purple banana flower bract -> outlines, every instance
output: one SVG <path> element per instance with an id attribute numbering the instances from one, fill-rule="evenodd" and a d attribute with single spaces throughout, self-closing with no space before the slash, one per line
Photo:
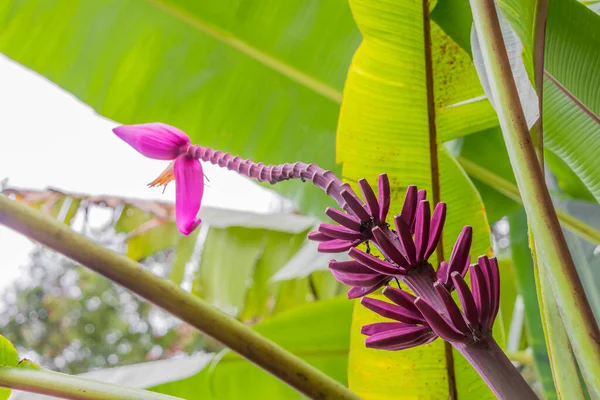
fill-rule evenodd
<path id="1" fill-rule="evenodd" d="M 470 255 L 469 255 L 472 239 L 472 227 L 466 225 L 461 232 L 453 248 L 449 262 L 447 264 L 445 261 L 441 262 L 436 274 L 439 282 L 441 282 L 448 290 L 452 290 L 454 287 L 453 281 L 451 277 L 454 272 L 458 273 L 463 279 L 468 270 L 470 263 Z"/>
<path id="2" fill-rule="evenodd" d="M 319 227 L 317 232 L 311 232 L 308 239 L 320 242 L 317 251 L 324 253 L 337 253 L 344 252 L 362 243 L 371 239 L 371 228 L 378 226 L 384 226 L 390 204 L 390 189 L 389 180 L 386 174 L 381 174 L 378 179 L 378 190 L 379 198 L 377 198 L 371 185 L 364 179 L 359 180 L 359 186 L 366 202 L 361 201 L 357 195 L 349 188 L 341 191 L 340 195 L 345 203 L 344 212 L 328 207 L 325 214 L 340 225 L 323 224 Z"/>
<path id="3" fill-rule="evenodd" d="M 429 326 L 437 335 L 448 341 L 458 343 L 467 343 L 482 339 L 491 332 L 493 324 L 498 312 L 500 299 L 500 286 L 498 264 L 496 258 L 489 258 L 485 256 L 480 256 L 477 264 L 470 265 L 471 288 L 468 287 L 461 274 L 457 271 L 452 272 L 451 278 L 457 291 L 459 300 L 462 306 L 462 312 L 452 298 L 450 292 L 442 282 L 436 282 L 434 286 L 444 304 L 443 310 L 435 309 L 423 298 L 416 298 L 414 303 Z"/>
<path id="4" fill-rule="evenodd" d="M 367 267 L 362 265 L 355 260 L 338 262 L 333 260 L 329 262 L 329 267 L 335 278 L 340 282 L 353 288 L 347 293 L 349 299 L 360 297 L 371 293 L 388 283 L 393 277 L 380 274 Z"/>
<path id="5" fill-rule="evenodd" d="M 365 325 L 360 331 L 368 337 L 365 342 L 366 347 L 385 350 L 400 350 L 431 342 L 438 337 L 429 326 L 418 308 L 414 305 L 415 297 L 404 291 L 390 287 L 386 287 L 383 292 L 384 296 L 396 304 L 366 297 L 361 300 L 361 304 L 372 311 L 384 317 L 392 319 L 398 322 L 381 322 Z"/>

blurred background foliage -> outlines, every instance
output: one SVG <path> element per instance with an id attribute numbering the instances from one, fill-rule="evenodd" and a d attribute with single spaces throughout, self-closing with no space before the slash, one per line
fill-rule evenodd
<path id="1" fill-rule="evenodd" d="M 287 0 L 231 0 L 205 3 L 186 0 L 80 0 L 72 2 L 7 0 L 0 9 L 0 52 L 51 80 L 103 115 L 121 123 L 163 121 L 187 131 L 194 142 L 269 163 L 312 161 L 354 183 L 361 176 L 371 180 L 382 171 L 390 174 L 393 192 L 392 211 L 397 212 L 407 184 L 417 184 L 449 203 L 449 218 L 444 240 L 450 244 L 463 224 L 472 223 L 477 233 L 473 257 L 493 249 L 503 260 L 503 280 L 502 325 L 495 328 L 533 385 L 544 398 L 556 398 L 542 328 L 522 206 L 494 110 L 485 95 L 472 62 L 471 13 L 467 0 L 432 1 L 430 44 L 423 41 L 423 6 L 409 1 L 394 2 L 390 9 L 376 6 L 387 1 Z M 370 365 L 392 365 L 389 354 L 364 350 L 356 327 L 351 341 L 352 303 L 332 299 L 344 292 L 326 270 L 328 260 L 304 239 L 331 201 L 321 191 L 300 182 L 286 182 L 273 188 L 294 201 L 297 211 L 266 215 L 202 208 L 203 228 L 188 238 L 175 232 L 172 204 L 105 196 L 5 188 L 4 194 L 43 210 L 103 244 L 122 253 L 266 334 L 346 384 L 350 347 L 350 386 L 366 398 L 380 398 L 390 391 L 421 392 L 417 385 L 430 385 L 431 396 L 447 396 L 451 367 L 437 361 L 441 348 L 425 348 L 422 353 L 404 353 L 402 365 L 425 366 L 389 388 L 389 376 L 377 373 Z M 294 393 L 254 367 L 230 354 L 223 356 L 220 346 L 106 281 L 45 250 L 35 250 L 23 281 L 3 294 L 7 312 L 0 317 L 1 331 L 22 351 L 51 368 L 74 373 L 111 366 L 174 358 L 146 363 L 151 370 L 180 369 L 183 375 L 142 382 L 138 385 L 187 398 L 238 398 L 261 394 L 263 398 L 293 398 Z M 547 29 L 544 98 L 545 155 L 552 194 L 587 294 L 597 318 L 600 314 L 599 246 L 600 242 L 600 90 L 597 66 L 600 61 L 600 3 L 594 1 L 550 0 Z M 498 0 L 498 4 L 516 35 L 526 71 L 531 75 L 533 1 Z M 435 103 L 426 103 L 424 51 L 431 47 Z M 479 379 L 466 373 L 458 378 L 460 392 L 489 396 Z M 149 370 L 114 369 L 114 381 L 133 374 L 151 376 Z M 435 114 L 437 137 L 431 142 L 428 115 Z M 390 46 L 378 46 L 391 37 L 399 39 Z M 388 386 L 383 386 L 372 376 L 379 374 Z M 373 39 L 359 48 L 362 36 Z M 388 24 L 392 16 L 403 23 Z M 196 362 L 185 368 L 185 360 Z"/>
<path id="2" fill-rule="evenodd" d="M 31 263 L 24 271 L 30 279 L 6 290 L 3 299 L 5 308 L 0 321 L 2 334 L 16 346 L 22 356 L 32 359 L 53 370 L 68 373 L 82 373 L 90 370 L 171 357 L 208 346 L 196 332 L 107 280 L 40 247 L 32 256 Z M 166 261 L 164 253 L 152 258 L 154 262 Z"/>

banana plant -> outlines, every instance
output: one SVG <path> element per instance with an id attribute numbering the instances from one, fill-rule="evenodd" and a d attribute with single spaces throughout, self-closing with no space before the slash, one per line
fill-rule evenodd
<path id="1" fill-rule="evenodd" d="M 294 195 L 302 209 L 315 213 L 330 205 L 324 214 L 337 224 L 324 223 L 307 236 L 323 254 L 338 253 L 345 258 L 330 261 L 334 278 L 351 287 L 347 296 L 356 301 L 351 330 L 347 389 L 289 353 L 223 317 L 194 296 L 172 290 L 128 261 L 87 242 L 54 221 L 0 198 L 1 222 L 105 275 L 215 338 L 311 398 L 465 397 L 537 398 L 531 386 L 505 355 L 500 302 L 504 274 L 493 254 L 489 225 L 522 205 L 527 213 L 540 308 L 541 318 L 528 320 L 543 325 L 557 396 L 572 398 L 600 394 L 596 377 L 600 374 L 599 329 L 560 225 L 597 244 L 600 233 L 584 221 L 554 207 L 544 176 L 545 162 L 568 197 L 598 202 L 598 122 L 596 61 L 600 58 L 597 15 L 575 0 L 499 1 L 498 6 L 524 48 L 513 53 L 503 34 L 493 0 L 446 0 L 436 4 L 383 0 L 352 0 L 346 4 L 259 1 L 198 5 L 191 2 L 107 2 L 103 6 L 83 0 L 74 8 L 52 0 L 42 8 L 32 3 L 11 2 L 1 13 L 0 51 L 45 75 L 90 104 L 102 114 L 127 124 L 114 133 L 146 157 L 173 161 L 152 184 L 176 183 L 175 228 L 188 238 L 202 223 L 199 212 L 204 188 L 202 163 L 212 163 Z M 109 36 L 97 36 L 93 28 L 108 21 L 116 27 Z M 518 87 L 532 83 L 533 95 L 525 102 Z M 225 288 L 203 288 L 195 293 L 209 298 Z M 545 395 L 553 397 L 552 385 L 545 384 Z M 520 72 L 514 72 L 514 60 L 522 63 Z M 584 382 L 572 378 L 579 368 Z M 204 322 L 213 318 L 221 329 Z M 29 33 L 33 20 L 39 29 Z M 545 347 L 531 342 L 539 353 Z M 173 85 L 172 71 L 180 71 Z M 143 122 L 157 119 L 171 124 Z M 73 36 L 67 45 L 60 38 Z M 323 191 L 312 190 L 306 180 Z"/>

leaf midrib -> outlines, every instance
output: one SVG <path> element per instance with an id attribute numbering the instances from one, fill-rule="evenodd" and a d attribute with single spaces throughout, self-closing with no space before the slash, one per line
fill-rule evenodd
<path id="1" fill-rule="evenodd" d="M 581 100 L 576 96 L 568 89 L 564 86 L 546 70 L 544 72 L 544 76 L 551 82 L 564 94 L 580 109 L 593 120 L 595 123 L 600 125 L 600 117 L 594 113 L 591 109 L 581 102 Z"/>
<path id="2" fill-rule="evenodd" d="M 441 190 L 440 185 L 439 162 L 437 130 L 433 67 L 432 53 L 431 22 L 430 5 L 428 0 L 422 0 L 423 8 L 424 52 L 425 60 L 425 70 L 428 117 L 430 164 L 432 187 L 433 207 L 440 201 L 440 194 Z M 448 383 L 448 389 L 449 399 L 458 400 L 458 394 L 456 382 L 455 364 L 452 345 L 446 341 L 444 343 L 444 357 L 446 365 L 446 371 Z M 443 239 L 440 238 L 436 251 L 438 262 L 445 259 L 444 252 Z"/>
<path id="3" fill-rule="evenodd" d="M 166 12 L 175 18 L 187 24 L 194 29 L 201 32 L 226 45 L 246 55 L 261 64 L 277 72 L 291 80 L 307 88 L 337 104 L 341 104 L 342 96 L 342 92 L 327 84 L 269 55 L 241 40 L 231 33 L 221 29 L 196 16 L 170 4 L 166 4 L 165 0 L 145 0 L 151 5 Z"/>

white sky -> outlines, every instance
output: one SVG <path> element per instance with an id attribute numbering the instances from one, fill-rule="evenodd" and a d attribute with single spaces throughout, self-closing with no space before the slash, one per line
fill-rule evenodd
<path id="1" fill-rule="evenodd" d="M 0 54 L 0 181 L 9 177 L 9 185 L 29 189 L 43 189 L 49 187 L 67 191 L 99 195 L 106 194 L 149 199 L 174 200 L 174 185 L 170 185 L 163 195 L 162 188 L 149 189 L 146 185 L 167 166 L 169 162 L 146 159 L 115 136 L 111 130 L 117 123 L 99 116 L 89 107 L 44 78 L 17 64 Z M 275 193 L 229 171 L 205 164 L 205 172 L 210 181 L 204 195 L 203 204 L 223 207 L 266 212 L 280 206 L 280 198 Z M 0 290 L 19 276 L 21 266 L 26 265 L 32 245 L 29 240 L 0 225 Z"/>

